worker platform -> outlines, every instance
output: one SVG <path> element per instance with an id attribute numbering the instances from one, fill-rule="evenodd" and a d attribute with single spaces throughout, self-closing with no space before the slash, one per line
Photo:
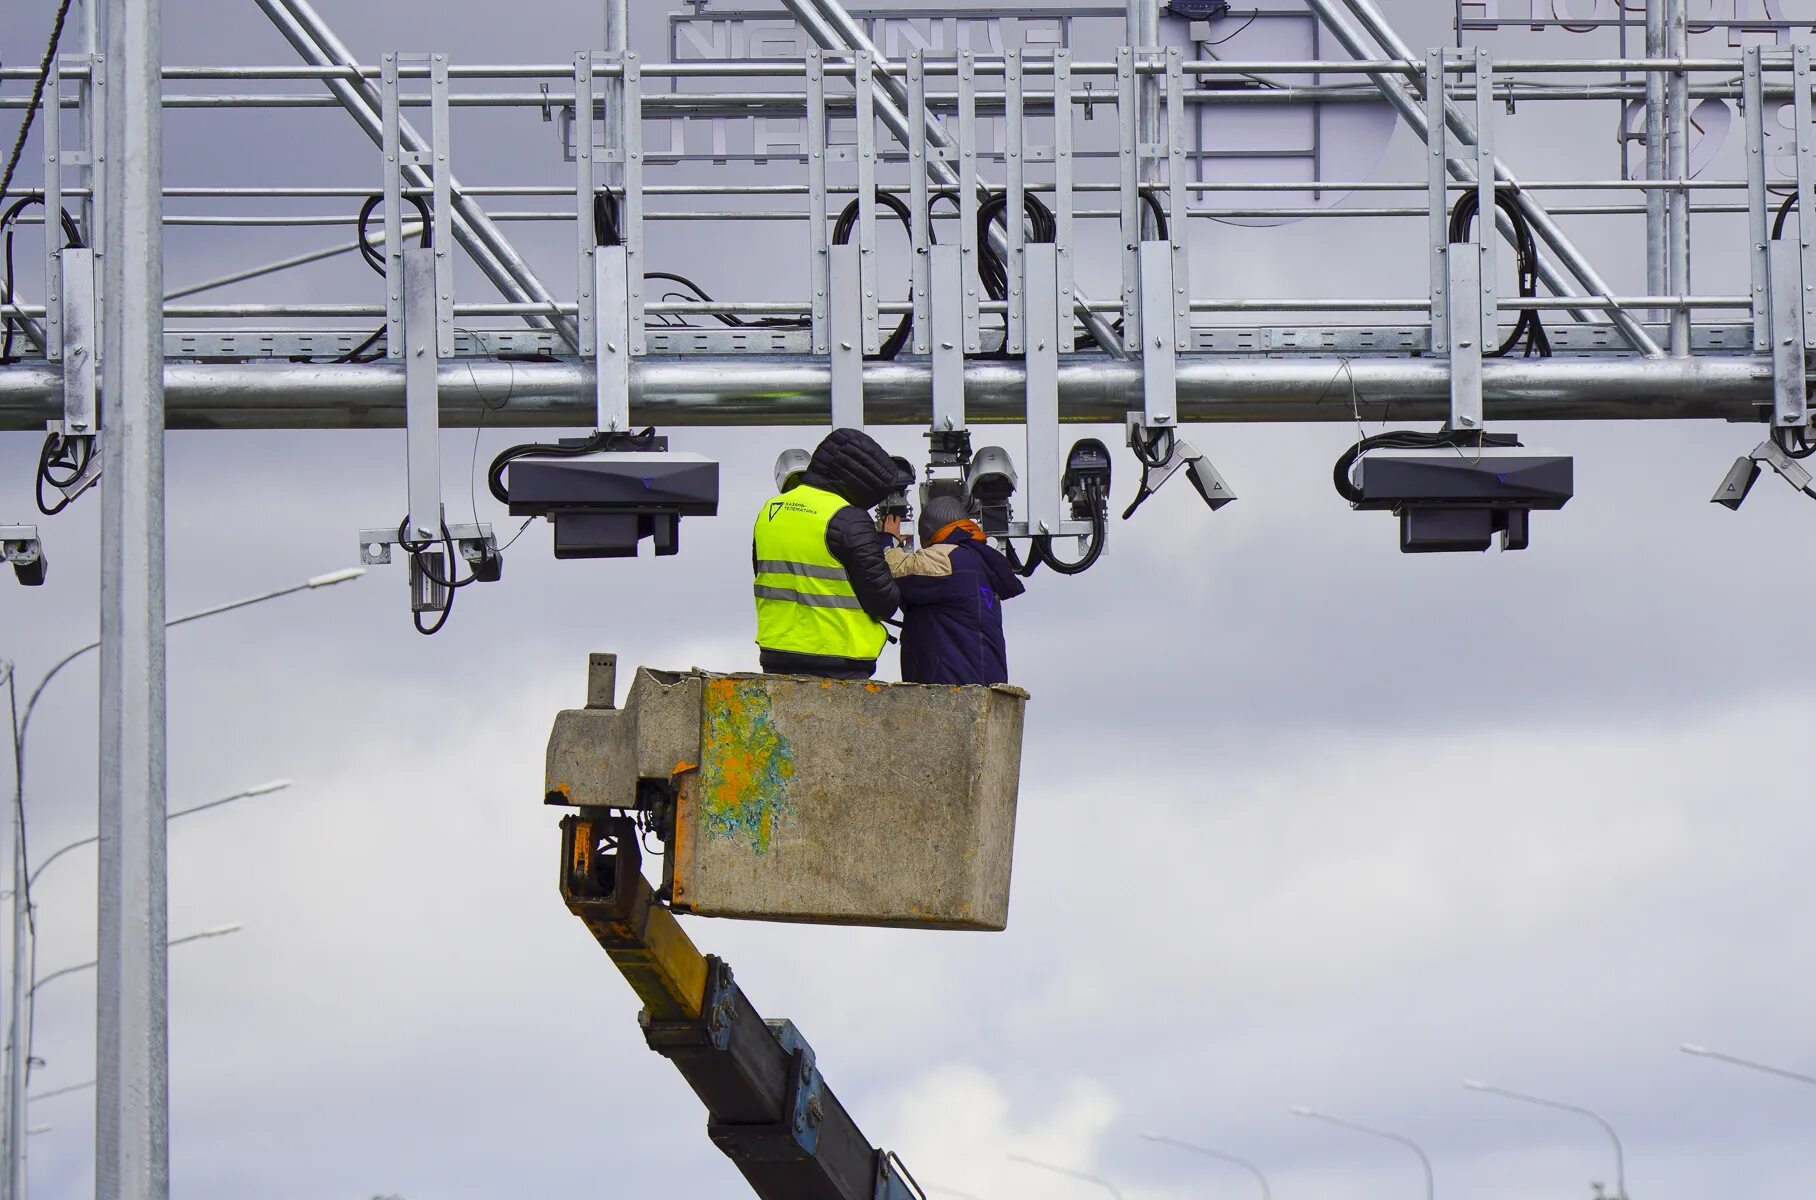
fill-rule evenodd
<path id="1" fill-rule="evenodd" d="M 665 845 L 661 901 L 678 913 L 758 920 L 1000 932 L 1007 923 L 1026 693 L 1011 687 L 919 685 L 767 675 L 637 669 L 623 707 L 615 706 L 616 656 L 595 653 L 590 659 L 587 707 L 558 714 L 547 751 L 546 803 L 635 814 L 640 830 L 654 832 Z"/>

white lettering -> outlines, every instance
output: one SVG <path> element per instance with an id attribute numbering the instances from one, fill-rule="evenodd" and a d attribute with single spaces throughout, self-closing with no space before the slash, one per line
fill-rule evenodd
<path id="1" fill-rule="evenodd" d="M 785 149 L 794 157 L 805 157 L 806 147 L 805 120 L 794 118 L 755 117 L 754 150 L 758 162 L 763 162 L 774 152 Z"/>
<path id="2" fill-rule="evenodd" d="M 732 23 L 728 21 L 710 20 L 685 21 L 676 25 L 675 57 L 677 61 L 700 60 L 725 61 L 732 58 Z"/>
<path id="3" fill-rule="evenodd" d="M 1029 49 L 1040 47 L 1062 48 L 1066 41 L 1066 23 L 1059 19 L 1031 18 L 1017 18 L 1023 47 Z"/>
<path id="4" fill-rule="evenodd" d="M 803 34 L 795 24 L 785 21 L 750 21 L 743 24 L 746 39 L 745 58 L 799 60 L 806 58 L 809 48 Z"/>
<path id="5" fill-rule="evenodd" d="M 882 22 L 882 48 L 885 56 L 894 59 L 903 59 L 916 50 L 933 54 L 947 54 L 952 44 L 952 32 L 955 22 L 951 17 L 920 20 L 901 20 L 889 19 Z"/>

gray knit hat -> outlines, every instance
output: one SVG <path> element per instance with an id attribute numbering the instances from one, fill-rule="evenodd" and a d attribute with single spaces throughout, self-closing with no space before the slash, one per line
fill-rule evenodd
<path id="1" fill-rule="evenodd" d="M 954 496 L 942 495 L 930 498 L 924 506 L 918 523 L 921 545 L 932 545 L 934 536 L 944 527 L 958 521 L 971 519 L 971 515 L 962 500 Z"/>

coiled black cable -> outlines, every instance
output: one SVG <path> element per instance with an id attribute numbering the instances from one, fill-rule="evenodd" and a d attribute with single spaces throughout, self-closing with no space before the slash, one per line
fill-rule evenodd
<path id="1" fill-rule="evenodd" d="M 907 344 L 913 329 L 913 314 L 909 312 L 904 314 L 893 333 L 884 341 L 874 359 L 884 361 L 894 360 Z M 835 222 L 832 234 L 832 244 L 847 245 L 859 219 L 859 200 L 853 199 L 842 210 Z M 912 231 L 912 215 L 906 203 L 894 194 L 878 189 L 875 194 L 875 199 L 894 214 L 906 230 Z M 930 242 L 933 234 L 929 226 Z"/>
<path id="2" fill-rule="evenodd" d="M 1338 493 L 1352 505 L 1360 504 L 1365 497 L 1351 476 L 1356 463 L 1366 453 L 1375 449 L 1406 449 L 1516 447 L 1520 445 L 1517 435 L 1476 430 L 1468 431 L 1446 429 L 1433 433 L 1410 430 L 1389 431 L 1362 438 L 1340 456 L 1333 467 L 1333 483 Z"/>
<path id="3" fill-rule="evenodd" d="M 39 512 L 46 516 L 55 516 L 70 506 L 74 499 L 67 496 L 53 502 L 46 502 L 45 491 L 47 486 L 60 489 L 71 487 L 80 479 L 91 463 L 94 452 L 94 439 L 86 437 L 67 438 L 57 433 L 49 433 L 42 445 L 35 480 L 35 501 Z"/>
<path id="4" fill-rule="evenodd" d="M 488 470 L 487 481 L 490 494 L 500 503 L 508 506 L 511 501 L 503 479 L 504 471 L 512 461 L 526 457 L 559 458 L 578 457 L 602 451 L 646 451 L 662 449 L 653 426 L 637 434 L 612 431 L 599 431 L 587 438 L 558 443 L 525 443 L 506 448 L 494 458 Z"/>
<path id="5" fill-rule="evenodd" d="M 356 242 L 362 259 L 381 277 L 387 275 L 387 258 L 384 252 L 372 244 L 369 233 L 371 218 L 386 199 L 381 192 L 367 196 L 358 215 Z M 382 326 L 347 353 L 332 360 L 336 364 L 374 362 L 384 357 L 387 350 L 375 348 L 387 336 L 387 326 Z M 433 244 L 433 224 L 430 206 L 422 196 L 411 193 L 404 198 L 413 204 L 420 218 L 419 246 L 429 249 Z"/>
<path id="6" fill-rule="evenodd" d="M 3 254 L 4 260 L 3 273 L 0 277 L 0 304 L 7 308 L 3 318 L 4 332 L 0 337 L 0 365 L 8 365 L 19 360 L 12 353 L 15 335 L 19 327 L 11 309 L 15 299 L 15 275 L 14 240 L 18 216 L 32 204 L 43 205 L 46 199 L 42 191 L 21 196 L 0 215 L 0 230 L 4 231 Z M 59 215 L 66 248 L 80 248 L 85 244 L 78 224 L 67 210 L 61 210 Z"/>
<path id="7" fill-rule="evenodd" d="M 1519 295 L 1525 299 L 1538 296 L 1539 258 L 1535 240 L 1526 214 L 1519 206 L 1510 187 L 1497 188 L 1495 202 L 1498 209 L 1507 215 L 1513 228 Z M 1533 307 L 1520 310 L 1518 319 L 1509 337 L 1488 357 L 1505 357 L 1515 348 L 1524 345 L 1523 357 L 1551 357 L 1552 349 L 1538 310 Z M 1480 208 L 1479 191 L 1472 189 L 1463 192 L 1451 211 L 1447 240 L 1452 244 L 1467 242 Z M 1491 269 L 1491 261 L 1484 264 L 1484 270 Z"/>

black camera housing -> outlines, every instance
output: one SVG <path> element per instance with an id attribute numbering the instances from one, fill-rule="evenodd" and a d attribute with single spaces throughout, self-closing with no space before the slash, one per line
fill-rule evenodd
<path id="1" fill-rule="evenodd" d="M 720 464 L 696 455 L 617 452 L 571 458 L 522 458 L 508 465 L 509 512 L 519 516 L 548 516 L 554 523 L 554 552 L 557 559 L 636 557 L 643 540 L 650 539 L 658 556 L 678 553 L 678 528 L 681 517 L 717 515 Z"/>
<path id="2" fill-rule="evenodd" d="M 1372 453 L 1361 459 L 1356 474 L 1360 509 L 1393 511 L 1400 517 L 1400 547 L 1403 553 L 1487 551 L 1498 533 L 1502 550 L 1524 550 L 1530 545 L 1529 516 L 1533 510 L 1560 510 L 1573 496 L 1573 459 L 1567 456 L 1505 455 L 1478 451 L 1449 449 L 1425 454 Z"/>

